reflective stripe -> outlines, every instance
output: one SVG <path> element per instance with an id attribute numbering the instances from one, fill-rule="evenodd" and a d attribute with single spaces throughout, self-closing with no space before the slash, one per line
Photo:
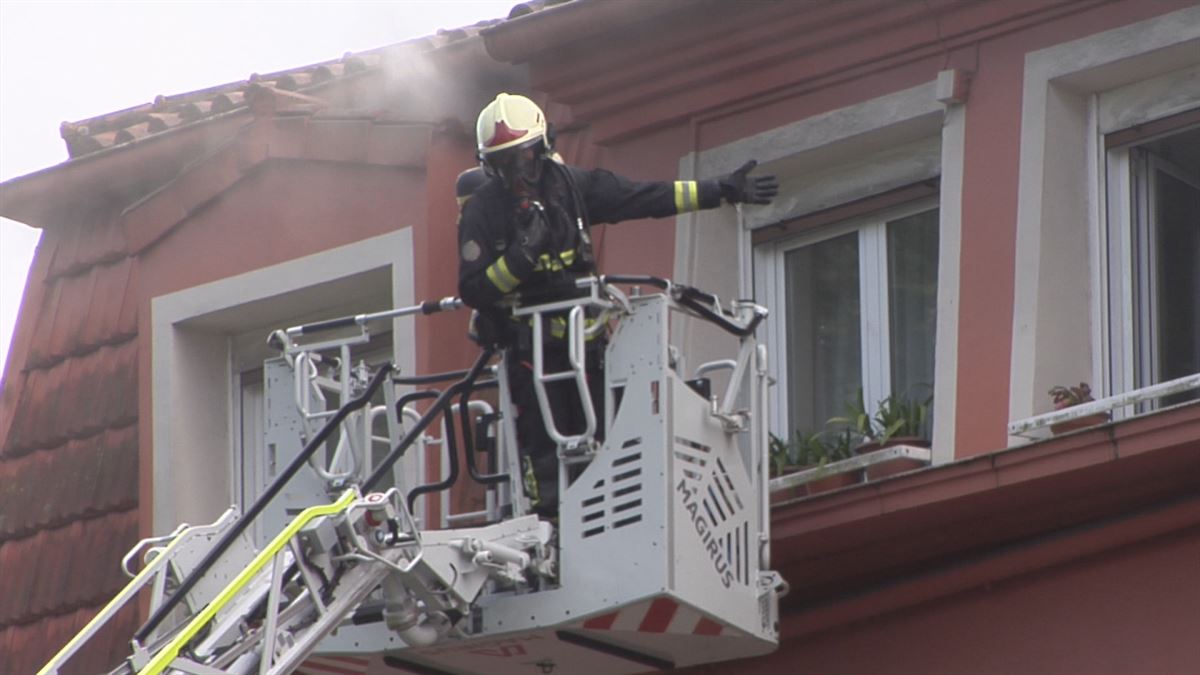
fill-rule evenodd
<path id="1" fill-rule="evenodd" d="M 675 181 L 675 206 L 678 214 L 698 210 L 698 187 L 696 181 Z"/>
<path id="2" fill-rule="evenodd" d="M 509 293 L 519 285 L 520 280 L 512 274 L 508 268 L 505 258 L 502 255 L 495 263 L 487 268 L 486 273 L 489 280 L 503 293 Z"/>
<path id="3" fill-rule="evenodd" d="M 538 262 L 533 271 L 543 271 L 547 270 L 556 271 L 560 271 L 573 265 L 575 260 L 575 249 L 560 252 L 557 259 L 552 258 L 551 254 L 543 254 L 539 257 Z"/>
<path id="4" fill-rule="evenodd" d="M 567 326 L 566 319 L 562 317 L 552 317 L 550 320 L 550 334 L 553 339 L 561 339 L 565 337 L 567 333 Z M 589 330 L 596 324 L 596 320 L 592 318 L 585 318 L 585 332 Z M 597 333 L 585 336 L 585 340 L 590 341 L 597 338 L 601 333 Z"/>

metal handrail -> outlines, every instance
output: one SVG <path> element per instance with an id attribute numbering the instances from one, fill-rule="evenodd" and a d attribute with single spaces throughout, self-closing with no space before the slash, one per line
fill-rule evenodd
<path id="1" fill-rule="evenodd" d="M 1200 373 L 1190 375 L 1089 402 L 1015 421 L 1009 423 L 1008 428 L 1009 435 L 1021 436 L 1038 429 L 1063 422 L 1100 413 L 1107 413 L 1115 409 L 1145 401 L 1200 388 Z"/>

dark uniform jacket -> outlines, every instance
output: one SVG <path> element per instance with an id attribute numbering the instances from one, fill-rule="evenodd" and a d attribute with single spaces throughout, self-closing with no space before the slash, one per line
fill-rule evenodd
<path id="1" fill-rule="evenodd" d="M 464 302 L 494 322 L 498 318 L 495 309 L 502 299 L 518 291 L 526 295 L 536 293 L 542 301 L 575 296 L 571 280 L 594 273 L 588 225 L 651 217 L 662 217 L 719 206 L 722 198 L 717 181 L 634 182 L 605 170 L 586 170 L 547 160 L 539 190 L 550 228 L 548 252 L 532 263 L 516 249 L 517 225 L 517 202 L 498 179 L 492 179 L 476 191 L 464 208 L 459 225 L 460 264 L 459 271 L 459 293 Z"/>

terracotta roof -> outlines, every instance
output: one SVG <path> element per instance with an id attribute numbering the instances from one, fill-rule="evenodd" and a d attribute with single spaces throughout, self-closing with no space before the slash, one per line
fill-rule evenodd
<path id="1" fill-rule="evenodd" d="M 32 338 L 23 368 L 11 368 L 5 385 L 15 397 L 10 426 L 0 446 L 0 571 L 0 650 L 13 660 L 5 665 L 12 672 L 34 672 L 125 583 L 119 571 L 120 558 L 138 539 L 137 300 L 133 269 L 115 213 L 99 209 L 92 222 L 77 228 L 46 230 L 37 255 L 45 260 L 43 278 L 32 278 L 22 320 L 32 322 Z M 79 664 L 107 665 L 122 646 L 115 633 L 133 625 L 132 612 L 79 658 Z"/>
<path id="2" fill-rule="evenodd" d="M 391 52 L 420 53 L 435 50 L 477 35 L 486 28 L 502 23 L 506 19 L 494 19 L 456 28 L 438 30 L 435 34 L 372 50 L 344 54 L 342 58 L 266 74 L 251 73 L 247 79 L 182 94 L 156 96 L 152 102 L 91 118 L 60 124 L 60 132 L 71 158 L 76 158 L 222 115 L 249 110 L 255 90 L 264 88 L 310 95 L 317 94 L 330 85 L 379 69 Z M 514 4 L 506 20 L 517 19 L 572 0 L 534 0 Z"/>

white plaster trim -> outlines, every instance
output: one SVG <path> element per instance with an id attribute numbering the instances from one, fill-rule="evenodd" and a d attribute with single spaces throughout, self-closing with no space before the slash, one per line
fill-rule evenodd
<path id="1" fill-rule="evenodd" d="M 1046 164 L 1068 139 L 1048 139 L 1047 125 L 1052 113 L 1051 87 L 1058 87 L 1056 97 L 1083 96 L 1119 87 L 1196 63 L 1200 54 L 1200 7 L 1192 7 L 1026 54 L 1023 86 L 1016 237 L 1013 332 L 1010 372 L 1009 420 L 1033 417 L 1037 399 L 1035 380 L 1039 342 L 1039 279 L 1043 266 L 1043 216 L 1054 198 L 1053 206 L 1062 209 L 1064 197 L 1046 189 Z M 1067 114 L 1056 99 L 1054 113 L 1061 122 Z M 1102 210 L 1086 205 L 1084 210 L 1093 218 Z M 1102 224 L 1091 222 L 1087 230 L 1095 236 Z M 1093 330 L 1103 330 L 1098 317 L 1093 317 Z M 1085 198 L 1094 199 L 1098 192 L 1085 189 Z M 1010 437 L 1010 445 L 1027 442 L 1019 437 Z M 1102 340 L 1093 335 L 1088 344 L 1100 344 Z M 1086 161 L 1097 164 L 1101 159 L 1091 155 Z M 1090 174 L 1089 167 L 1079 166 L 1080 173 Z M 1093 363 L 1104 355 L 1092 354 Z M 1088 145 L 1083 137 L 1078 142 Z"/>
<path id="2" fill-rule="evenodd" d="M 1097 125 L 1101 134 L 1105 134 L 1185 111 L 1200 107 L 1200 63 L 1193 66 L 1172 71 L 1161 76 L 1127 85 L 1118 89 L 1103 92 L 1099 97 Z"/>
<path id="3" fill-rule="evenodd" d="M 799 175 L 783 175 L 794 186 L 769 205 L 746 210 L 745 227 L 752 230 L 838 206 L 869 196 L 880 194 L 924 180 L 935 178 L 941 174 L 941 142 L 935 127 L 931 124 L 932 135 L 877 152 L 867 154 L 842 164 Z"/>
<path id="4" fill-rule="evenodd" d="M 697 176 L 711 176 L 730 171 L 749 158 L 755 158 L 761 163 L 768 163 L 846 142 L 854 138 L 880 129 L 932 115 L 940 117 L 943 107 L 936 99 L 936 80 L 839 109 L 820 114 L 700 152 L 696 167 Z"/>
<path id="5" fill-rule="evenodd" d="M 173 431 L 183 416 L 192 414 L 174 395 L 185 340 L 194 342 L 198 334 L 206 349 L 224 349 L 225 369 L 212 377 L 225 379 L 224 411 L 200 411 L 229 420 L 234 417 L 230 409 L 229 335 L 185 330 L 188 322 L 249 303 L 289 294 L 383 267 L 391 268 L 391 295 L 395 306 L 413 305 L 413 248 L 411 227 L 397 231 L 151 299 L 153 486 L 152 532 L 161 533 L 174 528 L 181 520 L 196 518 L 192 522 L 206 522 L 220 513 L 205 513 L 214 506 L 179 503 L 179 488 L 195 477 L 178 474 L 173 459 Z M 395 364 L 410 372 L 415 362 L 415 337 L 412 319 L 396 319 L 393 324 Z M 220 462 L 222 470 L 229 471 L 230 429 L 224 428 L 225 438 L 212 437 L 211 460 Z M 227 506 L 233 495 L 225 494 L 215 497 Z M 226 480 L 227 492 L 233 481 Z"/>
<path id="6" fill-rule="evenodd" d="M 958 348 L 961 272 L 962 208 L 966 115 L 965 106 L 953 105 L 946 108 L 942 139 L 942 173 L 939 197 L 939 257 L 937 303 L 936 348 L 934 371 L 934 387 L 932 443 L 932 461 L 935 465 L 953 461 L 957 420 Z"/>

